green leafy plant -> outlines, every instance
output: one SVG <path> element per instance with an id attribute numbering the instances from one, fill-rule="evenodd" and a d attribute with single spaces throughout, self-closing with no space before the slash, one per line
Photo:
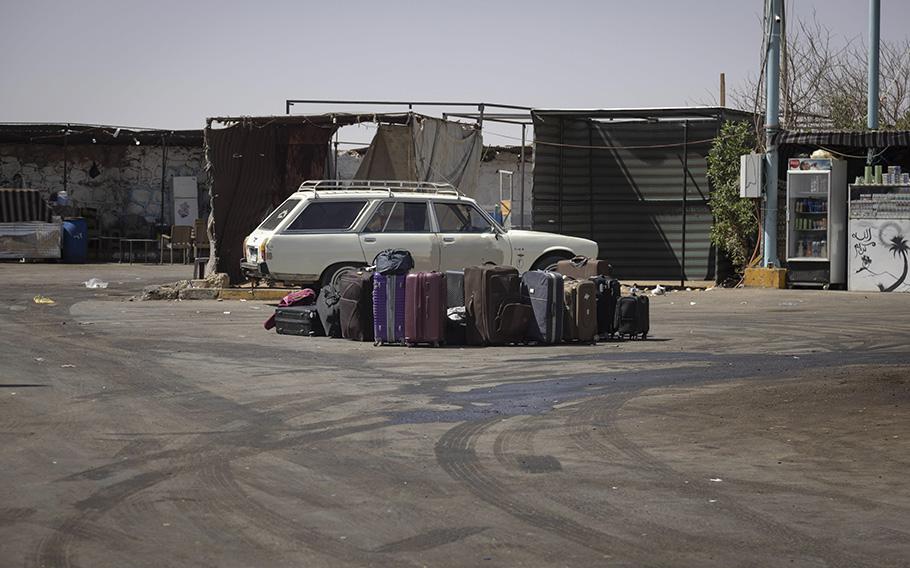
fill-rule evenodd
<path id="1" fill-rule="evenodd" d="M 714 142 L 707 158 L 707 175 L 710 185 L 710 206 L 714 219 L 711 231 L 711 241 L 730 258 L 737 272 L 742 272 L 750 258 L 755 242 L 758 226 L 754 203 L 750 200 L 739 196 L 740 155 L 753 151 L 755 139 L 752 123 L 746 122 L 728 122 L 722 125 L 719 136 Z"/>

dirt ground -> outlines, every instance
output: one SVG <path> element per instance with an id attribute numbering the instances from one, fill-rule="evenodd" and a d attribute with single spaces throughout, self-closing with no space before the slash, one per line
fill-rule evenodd
<path id="1" fill-rule="evenodd" d="M 548 347 L 407 349 L 326 339 L 278 336 L 261 328 L 270 306 L 252 301 L 129 302 L 144 285 L 190 277 L 190 266 L 5 264 L 0 272 L 0 565 L 33 567 L 288 566 L 907 566 L 910 555 L 910 352 L 910 295 L 806 291 L 730 290 L 673 293 L 652 299 L 652 340 Z M 106 290 L 88 290 L 81 283 L 94 275 L 112 283 Z M 52 297 L 56 305 L 36 305 L 35 294 Z"/>

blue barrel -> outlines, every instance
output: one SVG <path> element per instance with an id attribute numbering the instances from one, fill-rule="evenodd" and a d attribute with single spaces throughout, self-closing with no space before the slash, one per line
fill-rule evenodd
<path id="1" fill-rule="evenodd" d="M 66 219 L 63 223 L 62 260 L 66 263 L 86 263 L 88 252 L 88 246 L 87 223 L 85 219 L 80 218 Z"/>

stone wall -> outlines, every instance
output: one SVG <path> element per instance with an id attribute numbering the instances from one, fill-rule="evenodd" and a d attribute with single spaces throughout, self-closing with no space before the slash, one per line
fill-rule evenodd
<path id="1" fill-rule="evenodd" d="M 74 206 L 97 209 L 101 234 L 131 236 L 150 236 L 160 219 L 162 211 L 161 183 L 162 177 L 162 150 L 161 146 L 88 144 L 84 145 L 70 145 L 67 149 L 67 191 Z M 50 196 L 63 189 L 64 172 L 63 147 L 59 145 L 39 144 L 0 144 L 0 187 L 20 187 L 44 190 Z M 196 176 L 198 181 L 200 217 L 207 218 L 209 207 L 207 177 L 204 171 L 204 152 L 202 147 L 168 146 L 165 173 L 164 224 L 169 224 L 173 221 L 172 190 L 172 177 L 177 176 Z"/>

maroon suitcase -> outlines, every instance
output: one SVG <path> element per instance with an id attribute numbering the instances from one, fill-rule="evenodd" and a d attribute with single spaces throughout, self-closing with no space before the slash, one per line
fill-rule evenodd
<path id="1" fill-rule="evenodd" d="M 438 272 L 415 272 L 407 275 L 405 283 L 405 343 L 410 346 L 423 343 L 432 344 L 437 347 L 444 339 L 446 317 L 447 291 L 445 274 Z"/>

